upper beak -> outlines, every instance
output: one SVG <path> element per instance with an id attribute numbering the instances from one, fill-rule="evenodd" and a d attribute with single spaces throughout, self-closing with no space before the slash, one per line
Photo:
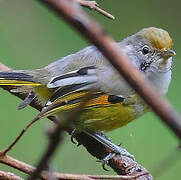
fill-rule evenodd
<path id="1" fill-rule="evenodd" d="M 172 57 L 172 56 L 176 55 L 175 51 L 170 49 L 168 50 L 163 51 L 163 56 L 166 58 Z"/>

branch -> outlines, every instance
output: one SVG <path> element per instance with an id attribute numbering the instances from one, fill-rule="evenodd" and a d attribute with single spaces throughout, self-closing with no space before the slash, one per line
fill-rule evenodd
<path id="1" fill-rule="evenodd" d="M 137 180 L 147 180 L 147 179 L 151 180 L 153 178 L 152 177 L 147 170 L 136 162 L 129 158 L 122 156 L 118 155 L 109 161 L 109 165 L 113 170 L 119 174 L 125 175 L 123 176 L 119 176 L 120 178 L 125 179 L 125 178 L 130 179 L 128 178 L 133 179 L 137 176 Z M 110 153 L 110 150 L 100 143 L 95 140 L 84 133 L 80 133 L 75 137 L 79 144 L 82 144 L 87 150 L 92 155 L 100 160 L 101 160 L 107 155 Z M 17 169 L 30 175 L 31 175 L 35 168 L 23 162 L 17 160 L 9 156 L 0 156 L 0 163 L 2 163 Z M 76 175 L 63 174 L 57 173 L 53 173 L 53 177 L 54 176 L 58 179 L 76 179 Z M 14 93 L 10 91 L 15 88 L 11 86 L 5 86 L 2 88 L 6 90 L 10 93 L 13 94 L 21 99 L 23 99 L 28 95 L 26 94 L 18 93 Z M 33 101 L 30 105 L 36 109 L 40 111 L 42 108 L 40 104 L 39 105 L 37 101 Z M 7 71 L 12 69 L 10 68 L 5 65 L 1 63 L 0 64 L 0 70 L 3 71 Z M 73 129 L 67 128 L 66 129 L 66 130 L 70 135 Z M 46 178 L 48 177 L 43 174 L 41 174 L 41 178 L 47 179 Z M 96 176 L 90 176 L 90 178 L 92 177 L 95 179 Z M 77 178 L 78 179 L 85 178 L 83 177 L 79 178 Z M 51 120 L 50 116 L 49 119 Z"/>
<path id="2" fill-rule="evenodd" d="M 144 175 L 141 173 L 136 176 L 118 176 L 100 175 L 85 175 L 73 174 L 55 173 L 51 173 L 51 176 L 57 179 L 64 180 L 77 180 L 75 179 L 84 180 L 101 179 L 118 179 L 129 180 L 137 178 L 140 176 L 140 177 Z M 9 156 L 0 156 L 0 163 L 2 163 L 12 167 L 21 171 L 27 174 L 31 175 L 35 169 L 35 167 L 29 165 L 16 159 Z M 0 171 L 0 179 L 4 176 L 8 177 L 9 175 L 9 179 L 14 180 L 23 180 L 20 178 L 18 179 L 18 177 L 11 173 Z M 50 172 L 46 171 L 43 171 L 40 175 L 41 178 L 44 179 L 48 179 L 49 175 Z"/>
<path id="3" fill-rule="evenodd" d="M 3 171 L 0 171 L 0 180 L 23 180 L 23 179 L 17 176 L 12 173 Z"/>
<path id="4" fill-rule="evenodd" d="M 130 177 L 137 177 L 137 180 L 152 179 L 152 177 L 147 170 L 136 162 L 129 158 L 125 157 L 121 157 L 120 155 L 116 155 L 114 158 L 109 161 L 109 166 L 116 172 L 121 175 L 121 174 Z M 86 134 L 84 133 L 80 133 L 75 137 L 79 144 L 81 144 L 86 148 L 89 153 L 100 160 L 101 160 L 107 155 L 110 153 L 110 149 L 109 149 Z M 0 156 L 0 163 L 2 163 L 15 168 L 30 175 L 35 169 L 35 168 L 23 162 L 21 162 L 8 156 Z M 11 86 L 4 86 L 3 89 L 16 96 L 20 98 L 21 99 L 23 99 L 28 95 L 24 93 L 14 93 L 10 91 L 15 88 Z M 30 105 L 36 109 L 40 111 L 42 109 L 41 105 L 36 101 L 33 101 Z M 1 71 L 5 71 L 10 70 L 10 68 L 1 63 L 0 64 L 0 69 Z M 66 130 L 70 135 L 72 131 L 72 129 L 70 128 L 66 128 Z M 50 116 L 49 119 L 51 120 Z M 0 154 L 4 154 L 2 153 L 0 153 Z"/>
<path id="5" fill-rule="evenodd" d="M 92 1 L 80 0 L 74 0 L 74 1 L 79 3 L 81 5 L 87 7 L 91 9 L 93 9 L 97 11 L 107 17 L 114 20 L 116 18 L 114 16 L 100 8 L 98 4 L 97 5 L 96 1 Z"/>

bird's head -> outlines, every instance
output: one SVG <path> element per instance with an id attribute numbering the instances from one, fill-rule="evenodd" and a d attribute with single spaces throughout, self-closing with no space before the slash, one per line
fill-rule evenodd
<path id="1" fill-rule="evenodd" d="M 167 31 L 157 28 L 151 27 L 149 28 L 145 28 L 133 35 L 123 40 L 123 43 L 126 48 L 124 48 L 126 52 L 131 59 L 134 63 L 140 70 L 144 72 L 157 70 L 158 71 L 163 71 L 161 72 L 167 71 L 171 69 L 173 58 L 172 58 L 175 54 L 175 53 L 172 49 L 173 44 L 170 36 Z"/>

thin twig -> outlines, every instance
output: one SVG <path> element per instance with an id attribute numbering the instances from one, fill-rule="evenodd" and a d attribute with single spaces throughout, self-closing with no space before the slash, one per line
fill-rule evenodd
<path id="1" fill-rule="evenodd" d="M 41 172 L 44 170 L 49 163 L 51 158 L 52 158 L 52 155 L 55 151 L 60 142 L 63 138 L 63 133 L 65 129 L 64 125 L 63 125 L 60 123 L 59 123 L 56 128 L 54 132 L 51 135 L 50 133 L 50 138 L 48 146 L 40 160 L 38 164 L 36 169 L 35 170 L 31 175 L 29 179 L 30 180 L 34 180 L 40 177 Z"/>
<path id="2" fill-rule="evenodd" d="M 45 169 L 46 165 L 48 165 L 51 158 L 57 147 L 62 139 L 63 133 L 66 127 L 69 127 L 72 122 L 80 116 L 81 111 L 91 97 L 92 92 L 91 92 L 87 94 L 86 94 L 82 101 L 81 101 L 79 106 L 72 111 L 68 116 L 67 118 L 63 118 L 62 121 L 58 123 L 54 131 L 50 134 L 49 143 L 47 149 L 46 149 L 44 154 L 41 159 L 36 169 L 31 175 L 29 179 L 29 180 L 33 180 L 39 178 L 42 171 Z M 41 112 L 40 115 L 41 117 Z"/>
<path id="3" fill-rule="evenodd" d="M 83 180 L 100 179 L 119 179 L 128 180 L 135 179 L 135 177 L 143 176 L 147 174 L 145 174 L 141 173 L 136 176 L 128 176 L 124 175 L 122 176 L 118 176 L 100 175 L 83 175 L 75 174 L 57 173 L 54 172 L 50 175 L 55 178 L 57 179 L 66 180 L 77 180 L 75 179 Z M 31 175 L 32 173 L 35 169 L 34 167 L 21 161 L 6 155 L 7 156 L 0 156 L 0 162 L 4 164 L 8 165 L 25 173 Z M 43 171 L 40 176 L 43 179 L 47 179 L 49 172 L 45 171 Z M 1 178 L 1 174 L 4 174 L 0 172 L 0 176 Z M 15 178 L 14 180 L 16 180 Z M 18 178 L 17 180 L 19 180 Z"/>
<path id="4" fill-rule="evenodd" d="M 18 176 L 17 176 L 14 174 L 10 172 L 0 171 L 0 180 L 24 180 Z"/>
<path id="5" fill-rule="evenodd" d="M 142 174 L 144 173 L 140 173 L 140 174 L 133 176 L 125 176 L 127 175 L 123 176 L 117 175 L 118 176 L 110 175 L 95 175 L 97 176 L 93 175 L 87 175 L 90 177 L 94 179 L 103 180 L 101 179 L 106 180 L 114 180 L 112 179 L 117 180 L 117 179 L 121 180 L 119 179 L 124 180 L 134 180 L 138 178 L 139 177 L 146 175 L 148 175 L 148 173 Z"/>
<path id="6" fill-rule="evenodd" d="M 78 0 L 73 0 L 79 3 L 81 5 L 87 7 L 91 9 L 93 9 L 97 11 L 107 17 L 114 20 L 116 18 L 114 16 L 104 10 L 100 8 L 96 1 L 92 1 Z"/>
<path id="7" fill-rule="evenodd" d="M 99 7 L 95 7 L 95 11 L 96 10 L 102 14 L 107 17 L 109 17 L 109 18 L 114 20 L 116 18 L 114 16 L 104 10 Z"/>
<path id="8" fill-rule="evenodd" d="M 41 119 L 41 116 L 54 106 L 58 104 L 59 104 L 59 102 L 55 102 L 53 103 L 49 106 L 43 111 L 40 112 L 28 125 L 24 128 L 23 129 L 17 137 L 13 142 L 13 143 L 8 146 L 8 148 L 6 148 L 6 149 L 2 151 L 0 155 L 3 156 L 1 155 L 6 155 L 17 143 L 26 131 L 36 122 Z"/>
<path id="9" fill-rule="evenodd" d="M 27 174 L 31 174 L 35 169 L 34 167 L 24 162 L 18 160 L 7 155 L 2 155 L 4 156 L 0 156 L 0 163 L 5 164 L 16 169 L 20 170 L 20 171 L 25 173 Z"/>
<path id="10" fill-rule="evenodd" d="M 14 168 L 19 170 L 25 173 L 30 175 L 34 172 L 35 168 L 32 166 L 9 156 L 5 155 L 6 156 L 0 156 L 0 162 Z M 61 180 L 65 179 L 66 180 L 71 179 L 69 180 L 74 179 L 72 180 L 79 179 L 84 180 L 88 180 L 92 179 L 90 178 L 86 175 L 78 175 L 70 174 L 56 173 L 52 173 L 52 176 L 56 178 L 57 179 L 63 179 Z M 49 172 L 45 171 L 44 170 L 41 174 L 41 178 L 43 179 L 47 179 L 49 175 Z"/>
<path id="11" fill-rule="evenodd" d="M 1 152 L 3 154 L 0 154 L 1 155 L 5 155 L 13 148 L 23 135 L 35 122 L 39 120 L 39 118 L 37 117 L 35 118 L 24 128 L 23 129 L 18 136 L 13 142 L 13 143 L 8 146 L 8 148 Z"/>

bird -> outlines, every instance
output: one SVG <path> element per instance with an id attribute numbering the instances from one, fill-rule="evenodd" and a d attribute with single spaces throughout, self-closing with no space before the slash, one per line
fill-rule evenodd
<path id="1" fill-rule="evenodd" d="M 133 158 L 135 157 L 121 147 L 116 145 L 101 135 L 101 132 L 106 132 L 111 131 L 126 125 L 130 122 L 138 118 L 147 112 L 152 111 L 149 107 L 119 74 L 112 65 L 108 62 L 100 51 L 93 45 L 85 48 L 73 54 L 64 57 L 42 68 L 33 70 L 12 70 L 5 72 L 0 72 L 0 86 L 11 85 L 16 87 L 15 92 L 25 92 L 24 86 L 28 86 L 29 95 L 22 102 L 19 106 L 19 110 L 30 104 L 36 97 L 44 108 L 43 109 L 42 117 L 55 116 L 58 120 L 65 114 L 70 112 L 75 108 L 79 106 L 84 96 L 90 92 L 92 92 L 91 97 L 81 111 L 80 117 L 73 122 L 73 125 L 77 131 L 84 132 L 108 147 L 114 152 Z M 172 40 L 167 31 L 160 28 L 148 27 L 141 30 L 117 43 L 123 53 L 125 53 L 134 67 L 138 69 L 143 74 L 145 78 L 159 93 L 163 95 L 167 93 L 171 80 L 173 57 L 176 53 L 172 48 L 173 44 Z"/>

